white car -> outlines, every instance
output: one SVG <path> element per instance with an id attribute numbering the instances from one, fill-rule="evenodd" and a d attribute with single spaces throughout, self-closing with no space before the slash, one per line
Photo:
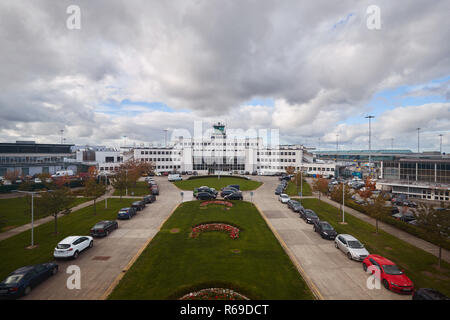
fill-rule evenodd
<path id="1" fill-rule="evenodd" d="M 76 259 L 78 257 L 79 253 L 89 248 L 92 248 L 93 244 L 93 237 L 89 236 L 69 236 L 62 240 L 58 244 L 54 250 L 54 258 L 72 258 Z"/>
<path id="2" fill-rule="evenodd" d="M 280 194 L 279 197 L 279 201 L 281 201 L 283 203 L 287 203 L 290 199 L 290 197 L 286 194 Z"/>
<path id="3" fill-rule="evenodd" d="M 335 239 L 335 247 L 339 249 L 345 253 L 349 259 L 359 261 L 363 261 L 370 253 L 365 249 L 363 244 L 359 242 L 356 238 L 350 235 L 346 234 L 338 234 Z"/>
<path id="4" fill-rule="evenodd" d="M 179 181 L 183 180 L 181 176 L 178 174 L 169 174 L 168 177 L 168 181 Z"/>
<path id="5" fill-rule="evenodd" d="M 34 181 L 34 183 L 42 183 L 42 180 L 39 178 L 35 178 Z"/>

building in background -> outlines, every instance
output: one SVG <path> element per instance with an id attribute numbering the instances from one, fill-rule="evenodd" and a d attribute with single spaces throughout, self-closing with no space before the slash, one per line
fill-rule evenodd
<path id="1" fill-rule="evenodd" d="M 72 144 L 39 144 L 32 141 L 17 141 L 14 143 L 0 143 L 0 176 L 4 177 L 8 171 L 16 171 L 20 177 L 32 176 L 43 173 L 53 174 L 60 170 L 70 170 L 77 171 L 77 167 L 66 160 L 74 159 L 75 155 L 71 150 Z"/>

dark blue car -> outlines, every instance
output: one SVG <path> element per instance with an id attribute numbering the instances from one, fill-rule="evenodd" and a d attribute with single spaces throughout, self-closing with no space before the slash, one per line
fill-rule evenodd
<path id="1" fill-rule="evenodd" d="M 134 207 L 130 207 L 128 208 L 122 208 L 118 213 L 118 219 L 122 220 L 125 219 L 131 219 L 135 214 L 136 216 L 136 210 Z"/>
<path id="2" fill-rule="evenodd" d="M 16 299 L 22 296 L 27 295 L 31 292 L 31 290 L 49 277 L 57 273 L 58 269 L 58 265 L 54 263 L 43 263 L 45 264 L 40 264 L 22 267 L 13 272 L 4 280 L 0 284 L 0 298 L 5 299 Z"/>

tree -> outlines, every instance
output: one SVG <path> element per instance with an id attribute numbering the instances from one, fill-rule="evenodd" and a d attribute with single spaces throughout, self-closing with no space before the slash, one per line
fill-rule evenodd
<path id="1" fill-rule="evenodd" d="M 15 170 L 10 170 L 6 172 L 4 177 L 6 181 L 7 180 L 11 181 L 13 183 L 18 179 L 20 175 L 20 171 L 17 169 L 13 169 Z"/>
<path id="2" fill-rule="evenodd" d="M 128 178 L 127 169 L 123 168 L 124 167 L 119 167 L 118 171 L 116 172 L 114 176 L 110 177 L 110 182 L 113 187 L 114 188 L 119 191 L 120 197 L 122 200 L 123 193 L 126 188 L 130 186 L 130 180 L 128 180 Z"/>
<path id="3" fill-rule="evenodd" d="M 90 179 L 86 181 L 84 191 L 85 196 L 93 198 L 94 202 L 94 215 L 96 215 L 96 200 L 100 197 L 106 193 L 106 186 L 102 184 L 97 183 L 97 182 L 94 178 L 90 178 Z"/>
<path id="4" fill-rule="evenodd" d="M 62 187 L 55 190 L 50 190 L 41 194 L 41 197 L 36 199 L 36 206 L 41 213 L 46 214 L 53 215 L 55 224 L 54 231 L 56 235 L 58 233 L 57 222 L 57 218 L 59 213 L 66 214 L 70 213 L 70 208 L 69 208 L 72 203 L 74 198 L 69 188 L 65 187 Z"/>
<path id="5" fill-rule="evenodd" d="M 371 217 L 375 219 L 376 223 L 376 232 L 378 235 L 378 221 L 382 219 L 384 217 L 388 216 L 388 215 L 390 211 L 390 207 L 386 206 L 386 201 L 383 194 L 381 193 L 374 199 L 373 203 L 368 203 L 366 206 L 366 213 Z"/>
<path id="6" fill-rule="evenodd" d="M 139 173 L 139 176 L 141 176 L 145 174 L 150 175 L 153 173 L 154 173 L 155 168 L 155 164 L 152 162 L 141 161 L 137 166 L 137 169 Z"/>
<path id="7" fill-rule="evenodd" d="M 450 205 L 441 204 L 441 208 L 436 209 L 432 205 L 420 203 L 415 213 L 416 220 L 417 222 L 417 226 L 425 230 L 438 246 L 439 248 L 439 260 L 438 264 L 439 268 L 441 267 L 442 253 L 442 245 L 447 242 L 450 235 Z"/>
<path id="8" fill-rule="evenodd" d="M 361 197 L 365 200 L 366 200 L 372 196 L 374 190 L 376 190 L 376 183 L 372 181 L 370 177 L 367 177 L 365 181 L 365 185 L 364 189 L 358 192 Z"/>
<path id="9" fill-rule="evenodd" d="M 303 176 L 301 171 L 298 171 L 294 173 L 294 177 L 290 180 L 296 185 L 297 190 L 297 194 L 299 194 L 299 187 L 302 183 Z"/>
<path id="10" fill-rule="evenodd" d="M 319 200 L 320 200 L 322 192 L 323 194 L 327 194 L 328 192 L 328 180 L 324 178 L 318 178 L 314 180 L 312 187 L 313 191 L 318 192 L 319 194 Z"/>
<path id="11" fill-rule="evenodd" d="M 331 199 L 341 204 L 342 204 L 344 197 L 344 201 L 346 204 L 348 200 L 351 199 L 351 194 L 350 187 L 344 184 L 344 190 L 343 189 L 343 184 L 338 184 L 340 185 L 335 186 L 332 191 L 331 194 Z M 344 195 L 343 196 L 343 191 L 344 191 Z"/>
<path id="12" fill-rule="evenodd" d="M 293 175 L 295 172 L 295 167 L 291 166 L 289 166 L 285 168 L 285 170 L 288 176 L 289 175 Z"/>

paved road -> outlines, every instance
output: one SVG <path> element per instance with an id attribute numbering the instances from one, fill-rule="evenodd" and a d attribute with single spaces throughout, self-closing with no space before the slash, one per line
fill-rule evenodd
<path id="1" fill-rule="evenodd" d="M 94 239 L 94 247 L 80 254 L 78 260 L 58 261 L 60 270 L 57 274 L 33 290 L 25 299 L 66 299 L 70 300 L 81 299 L 93 300 L 100 299 L 117 277 L 144 245 L 158 232 L 161 225 L 170 215 L 181 199 L 178 189 L 168 182 L 166 177 L 157 177 L 156 179 L 160 187 L 160 194 L 155 202 L 149 205 L 130 220 L 119 221 L 119 229 L 115 230 L 107 238 Z M 70 275 L 65 272 L 69 265 L 76 265 L 80 267 L 81 273 L 81 289 L 67 290 L 66 283 Z"/>
<path id="2" fill-rule="evenodd" d="M 324 298 L 328 300 L 370 300 L 374 299 L 381 300 L 408 300 L 412 297 L 399 295 L 386 290 L 385 288 L 370 290 L 366 287 L 367 274 L 363 271 L 361 263 L 349 260 L 341 251 L 335 248 L 333 241 L 323 239 L 314 232 L 312 225 L 307 224 L 286 206 L 278 201 L 274 191 L 279 179 L 275 177 L 258 177 L 264 184 L 256 190 L 253 199 L 255 203 L 289 249 L 298 263 Z"/>

